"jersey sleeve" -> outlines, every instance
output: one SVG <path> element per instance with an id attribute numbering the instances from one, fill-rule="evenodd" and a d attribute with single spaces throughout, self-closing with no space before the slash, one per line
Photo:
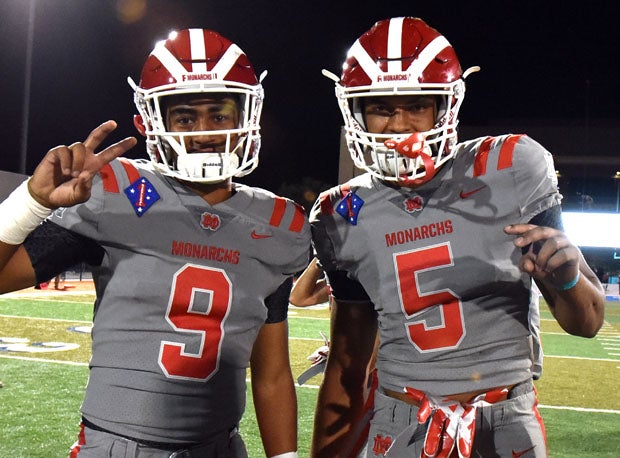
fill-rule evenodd
<path id="1" fill-rule="evenodd" d="M 334 245 L 330 236 L 329 226 L 334 224 L 332 216 L 333 210 L 333 203 L 338 195 L 333 188 L 320 194 L 311 211 L 310 216 L 310 221 L 312 236 L 312 245 L 320 264 L 326 273 L 339 270 Z"/>
<path id="2" fill-rule="evenodd" d="M 261 262 L 275 267 L 286 277 L 293 275 L 303 270 L 308 263 L 311 244 L 310 226 L 304 208 L 290 199 L 276 195 L 269 191 L 259 188 L 250 188 L 236 184 L 238 192 L 244 192 L 251 196 L 251 203 L 247 209 L 244 223 L 251 225 L 253 230 L 252 238 L 265 238 L 274 242 L 269 247 L 253 254 L 261 259 Z M 233 211 L 239 211 L 236 207 Z"/>
<path id="3" fill-rule="evenodd" d="M 535 215 L 528 223 L 539 226 L 545 226 L 564 231 L 561 212 L 561 208 L 558 204 L 540 213 Z"/>
<path id="4" fill-rule="evenodd" d="M 251 197 L 251 204 L 244 208 L 247 213 L 242 215 L 238 208 L 231 208 L 231 211 L 236 211 L 240 219 L 239 224 L 251 226 L 251 239 L 245 247 L 246 256 L 257 259 L 272 272 L 273 288 L 270 293 L 263 301 L 268 310 L 267 323 L 277 323 L 286 319 L 293 276 L 302 271 L 308 265 L 311 246 L 310 226 L 304 208 L 292 200 L 284 197 L 278 196 L 269 191 L 259 188 L 251 188 L 236 184 L 238 196 L 242 193 Z M 255 243 L 258 239 L 262 243 Z"/>
<path id="5" fill-rule="evenodd" d="M 535 215 L 529 222 L 529 224 L 540 226 L 550 227 L 564 232 L 561 216 L 561 206 L 556 205 Z M 537 254 L 543 242 L 539 241 L 534 244 L 534 250 Z M 522 248 L 522 254 L 529 252 L 530 245 L 527 245 Z"/>
<path id="6" fill-rule="evenodd" d="M 546 149 L 533 139 L 525 135 L 504 137 L 504 142 L 501 147 L 504 151 L 509 149 L 507 143 L 516 140 L 512 154 L 513 167 L 511 167 L 514 182 L 515 194 L 521 207 L 521 214 L 524 221 L 528 221 L 536 215 L 552 207 L 560 204 L 562 197 L 558 190 L 558 183 L 552 155 Z"/>
<path id="7" fill-rule="evenodd" d="M 288 307 L 290 294 L 293 282 L 293 277 L 288 277 L 280 286 L 277 290 L 265 299 L 265 304 L 268 310 L 268 313 L 266 323 L 278 323 L 287 319 Z"/>
<path id="8" fill-rule="evenodd" d="M 326 274 L 332 296 L 337 300 L 351 302 L 365 302 L 370 301 L 370 299 L 364 288 L 359 282 L 348 277 L 347 272 L 343 271 L 328 271 Z"/>
<path id="9" fill-rule="evenodd" d="M 333 216 L 334 212 L 334 206 L 341 198 L 342 192 L 340 187 L 335 187 L 321 194 L 315 203 L 311 212 L 310 219 L 312 234 L 312 241 L 315 253 L 323 270 L 326 274 L 331 293 L 336 300 L 357 302 L 370 300 L 362 285 L 356 280 L 351 278 L 338 262 L 332 238 L 336 231 L 330 230 L 335 223 Z"/>

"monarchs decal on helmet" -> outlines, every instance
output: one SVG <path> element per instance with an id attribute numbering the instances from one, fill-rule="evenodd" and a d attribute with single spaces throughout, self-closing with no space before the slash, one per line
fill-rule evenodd
<path id="1" fill-rule="evenodd" d="M 344 87 L 355 87 L 371 85 L 379 86 L 386 85 L 390 87 L 403 85 L 405 89 L 419 83 L 451 83 L 458 80 L 462 74 L 460 64 L 454 50 L 446 38 L 417 18 L 395 18 L 378 22 L 358 39 L 351 48 L 343 67 L 341 82 Z"/>

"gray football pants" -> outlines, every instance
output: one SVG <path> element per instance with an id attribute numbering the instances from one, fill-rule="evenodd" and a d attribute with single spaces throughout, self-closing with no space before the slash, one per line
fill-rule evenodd
<path id="1" fill-rule="evenodd" d="M 174 450 L 164 450 L 144 445 L 139 443 L 110 433 L 92 429 L 84 426 L 83 430 L 84 436 L 77 455 L 71 455 L 80 458 L 248 458 L 246 447 L 241 437 L 236 431 L 232 434 L 222 434 L 209 443 L 195 448 Z"/>
<path id="2" fill-rule="evenodd" d="M 479 458 L 515 457 L 526 458 L 547 458 L 546 438 L 542 421 L 537 408 L 536 394 L 531 384 L 527 383 L 516 387 L 525 393 L 515 393 L 515 397 L 491 405 L 478 408 L 476 418 L 476 429 L 471 457 Z M 385 452 L 391 442 L 412 423 L 417 423 L 418 407 L 387 396 L 378 390 L 375 394 L 375 412 L 370 424 L 370 430 L 365 450 L 360 453 L 359 458 L 374 458 L 386 456 Z M 428 423 L 416 426 L 412 439 L 406 448 L 400 448 L 396 454 L 388 453 L 388 458 L 420 458 Z"/>

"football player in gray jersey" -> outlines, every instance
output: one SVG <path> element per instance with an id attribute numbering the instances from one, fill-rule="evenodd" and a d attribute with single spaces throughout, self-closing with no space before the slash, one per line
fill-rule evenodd
<path id="1" fill-rule="evenodd" d="M 465 93 L 464 77 L 478 68 L 462 71 L 456 54 L 446 38 L 417 17 L 400 17 L 379 21 L 353 44 L 347 55 L 340 78 L 324 70 L 336 83 L 336 94 L 345 123 L 344 134 L 354 164 L 366 172 L 320 195 L 310 217 L 315 250 L 328 279 L 332 294 L 330 350 L 317 405 L 312 449 L 314 457 L 355 457 L 360 421 L 363 417 L 366 368 L 378 333 L 380 344 L 376 361 L 379 382 L 368 437 L 360 456 L 421 457 L 547 457 L 545 434 L 532 381 L 540 372 L 534 343 L 538 294 L 532 283 L 538 286 L 558 323 L 569 333 L 587 338 L 596 335 L 604 319 L 604 290 L 577 247 L 562 233 L 559 191 L 551 154 L 527 135 L 507 135 L 457 142 L 458 113 Z"/>
<path id="2" fill-rule="evenodd" d="M 28 180 L 0 205 L 4 218 L 0 224 L 0 292 L 24 288 L 48 279 L 83 261 L 91 266 L 96 289 L 90 374 L 82 407 L 82 426 L 71 457 L 247 457 L 245 446 L 237 429 L 245 408 L 246 374 L 250 366 L 252 391 L 258 424 L 266 456 L 297 457 L 297 404 L 288 351 L 287 309 L 293 274 L 304 268 L 310 247 L 310 226 L 301 206 L 264 190 L 234 183 L 231 178 L 249 174 L 258 164 L 263 88 L 244 52 L 236 45 L 214 31 L 200 29 L 179 30 L 157 45 L 146 60 L 138 85 L 130 79 L 138 112 L 134 124 L 145 137 L 150 162 L 117 158 L 137 142 L 130 137 L 95 155 L 95 150 L 117 125 L 111 120 L 94 129 L 84 142 L 51 149 Z"/>

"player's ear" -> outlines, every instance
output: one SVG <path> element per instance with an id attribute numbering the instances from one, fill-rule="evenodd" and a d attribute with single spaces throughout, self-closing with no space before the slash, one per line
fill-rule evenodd
<path id="1" fill-rule="evenodd" d="M 134 115 L 133 120 L 134 125 L 135 127 L 141 135 L 146 137 L 146 127 L 144 123 L 143 119 L 141 115 Z"/>

